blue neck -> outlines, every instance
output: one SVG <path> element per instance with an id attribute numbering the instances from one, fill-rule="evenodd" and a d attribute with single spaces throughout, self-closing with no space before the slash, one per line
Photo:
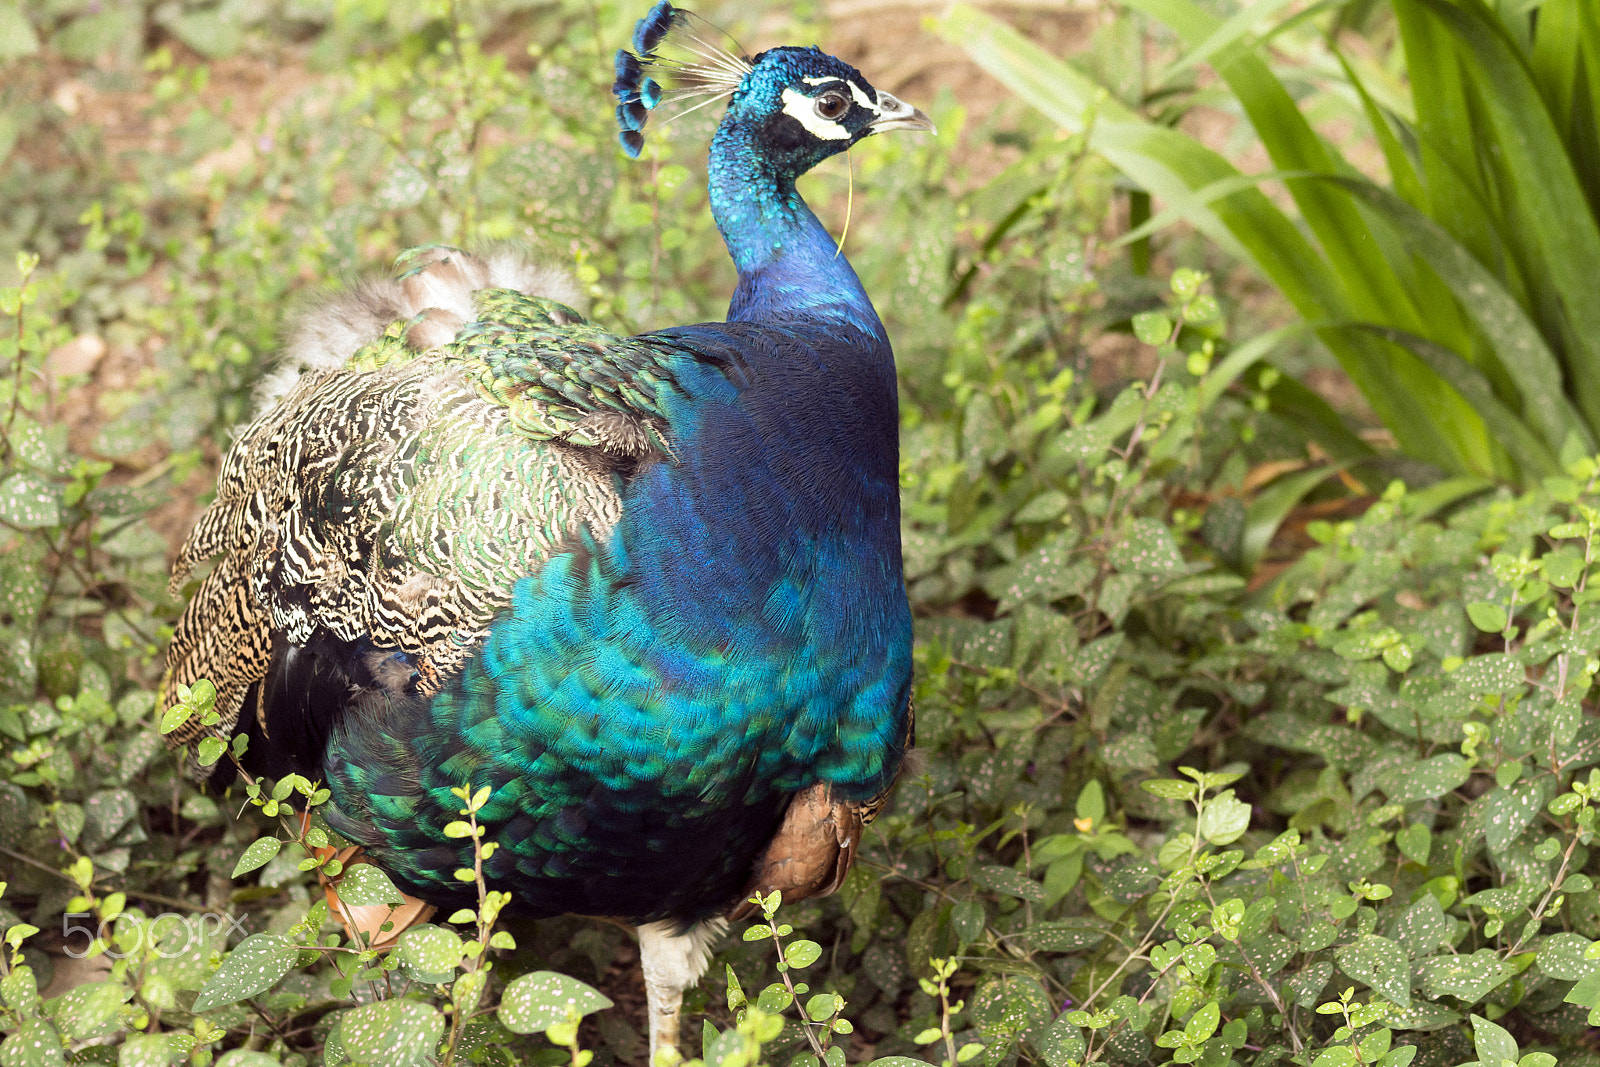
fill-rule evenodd
<path id="1" fill-rule="evenodd" d="M 712 213 L 738 271 L 739 281 L 728 312 L 728 321 L 759 322 L 832 319 L 846 322 L 887 344 L 884 328 L 852 267 L 835 242 L 797 192 L 793 176 L 779 173 L 766 163 L 750 129 L 742 123 L 724 122 L 715 136 L 710 153 L 709 195 Z"/>

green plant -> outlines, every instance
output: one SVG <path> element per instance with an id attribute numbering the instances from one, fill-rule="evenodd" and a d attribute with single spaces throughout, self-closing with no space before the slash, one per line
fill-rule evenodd
<path id="1" fill-rule="evenodd" d="M 1362 177 L 1297 109 L 1285 71 L 1275 73 L 1262 53 L 1264 44 L 1303 16 L 1255 35 L 1266 11 L 1249 8 L 1226 20 L 1187 0 L 1135 0 L 1128 6 L 1170 27 L 1187 52 L 1148 83 L 1170 107 L 1170 89 L 1200 62 L 1212 65 L 1244 110 L 1277 169 L 1248 176 L 1191 137 L 1138 115 L 1084 76 L 987 15 L 959 7 L 941 22 L 942 32 L 1037 109 L 1087 141 L 1170 209 L 1130 238 L 1181 216 L 1250 263 L 1282 291 L 1334 355 L 1405 450 L 1448 471 L 1529 483 L 1596 447 L 1600 415 L 1590 382 L 1600 379 L 1600 322 L 1587 289 L 1587 266 L 1600 252 L 1600 192 L 1592 175 L 1600 145 L 1591 120 L 1600 99 L 1600 28 L 1590 4 L 1564 0 L 1513 8 L 1476 1 L 1394 0 L 1415 118 L 1380 105 L 1351 64 L 1339 59 L 1388 164 L 1391 189 Z M 1365 449 L 1332 427 L 1320 427 L 1325 447 L 1356 459 Z M 1281 180 L 1293 201 L 1303 230 L 1257 186 Z"/>

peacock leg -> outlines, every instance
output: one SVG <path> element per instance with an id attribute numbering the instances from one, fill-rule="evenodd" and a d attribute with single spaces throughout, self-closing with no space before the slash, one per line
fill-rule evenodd
<path id="1" fill-rule="evenodd" d="M 726 929 L 726 920 L 718 918 L 700 922 L 679 933 L 678 924 L 668 921 L 645 924 L 638 928 L 641 965 L 646 988 L 649 1020 L 650 1062 L 654 1065 L 658 1050 L 678 1047 L 680 1011 L 684 991 L 696 984 L 707 968 L 714 942 Z"/>

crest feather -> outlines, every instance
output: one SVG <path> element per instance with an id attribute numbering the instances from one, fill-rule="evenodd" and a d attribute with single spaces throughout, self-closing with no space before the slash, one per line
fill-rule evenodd
<path id="1" fill-rule="evenodd" d="M 620 143 L 628 156 L 637 158 L 643 144 L 643 127 L 664 102 L 689 104 L 661 121 L 667 122 L 732 94 L 752 68 L 736 42 L 702 18 L 662 0 L 637 22 L 632 43 L 634 51 L 618 50 L 615 62 L 616 76 L 612 90 L 618 101 L 617 116 Z M 696 103 L 688 103 L 698 97 L 708 97 Z"/>

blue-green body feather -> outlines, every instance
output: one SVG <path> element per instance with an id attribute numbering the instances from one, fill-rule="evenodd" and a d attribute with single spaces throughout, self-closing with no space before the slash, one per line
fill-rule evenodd
<path id="1" fill-rule="evenodd" d="M 733 323 L 681 328 L 649 336 L 675 381 L 662 391 L 678 462 L 655 464 L 633 478 L 623 491 L 623 516 L 608 540 L 577 545 L 516 585 L 511 605 L 463 673 L 434 699 L 348 716 L 329 744 L 327 767 L 340 829 L 361 841 L 420 896 L 435 900 L 458 891 L 454 872 L 471 854 L 441 832 L 460 806 L 452 787 L 493 785 L 491 805 L 478 816 L 501 847 L 485 867 L 494 884 L 510 887 L 522 908 L 541 914 L 600 911 L 637 920 L 704 917 L 729 904 L 748 878 L 752 855 L 772 832 L 789 796 L 820 780 L 852 800 L 882 792 L 899 768 L 910 682 L 910 618 L 900 568 L 894 383 L 886 343 L 860 334 L 846 358 L 841 329 Z"/>
<path id="2" fill-rule="evenodd" d="M 718 913 L 740 897 L 793 796 L 821 784 L 840 802 L 869 802 L 892 784 L 908 742 L 912 629 L 900 562 L 896 378 L 888 336 L 853 270 L 794 189 L 796 177 L 878 128 L 930 128 L 924 115 L 869 86 L 854 68 L 814 49 L 783 48 L 694 75 L 731 96 L 710 153 L 710 206 L 740 275 L 727 320 L 621 339 L 592 328 L 564 306 L 479 282 L 464 317 L 428 304 L 468 271 L 448 248 L 408 253 L 401 279 L 422 301 L 333 372 L 305 384 L 245 431 L 224 466 L 217 502 L 197 526 L 179 564 L 222 555 L 177 629 L 169 678 L 216 678 L 224 727 L 246 732 L 252 771 L 326 778 L 333 795 L 328 820 L 415 894 L 442 904 L 471 896 L 455 871 L 474 866 L 470 840 L 445 834 L 462 806 L 453 788 L 494 789 L 478 819 L 497 846 L 484 871 L 527 914 L 574 912 L 686 923 Z M 688 17 L 662 2 L 639 24 L 636 49 L 617 58 L 618 120 L 631 155 L 662 96 L 652 50 Z"/>

